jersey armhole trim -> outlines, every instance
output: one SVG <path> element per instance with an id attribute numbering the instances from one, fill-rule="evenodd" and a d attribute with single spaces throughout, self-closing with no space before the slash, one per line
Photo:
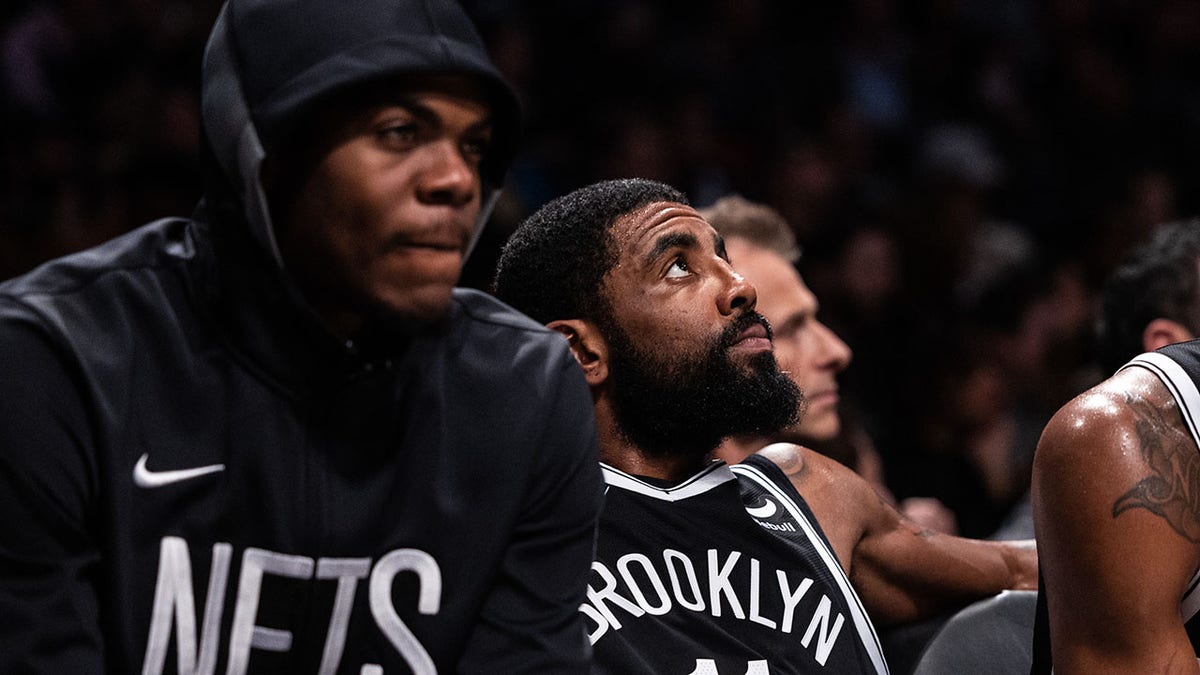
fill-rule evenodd
<path id="1" fill-rule="evenodd" d="M 1200 451 L 1200 430 L 1197 426 L 1200 421 L 1196 418 L 1200 413 L 1200 392 L 1197 388 L 1196 384 L 1180 364 L 1163 354 L 1153 352 L 1140 355 L 1121 368 L 1137 366 L 1150 371 L 1162 381 L 1180 406 L 1182 415 L 1196 446 Z"/>
<path id="2" fill-rule="evenodd" d="M 844 597 L 861 640 L 877 672 L 886 675 L 889 671 L 877 634 L 857 594 L 852 587 L 846 574 L 832 551 L 807 517 L 790 496 L 758 467 L 742 463 L 732 468 L 738 474 L 757 483 L 775 497 L 789 512 L 797 523 L 799 523 L 837 583 Z"/>

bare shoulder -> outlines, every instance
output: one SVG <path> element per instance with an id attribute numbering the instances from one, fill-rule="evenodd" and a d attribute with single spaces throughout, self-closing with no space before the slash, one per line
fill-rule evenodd
<path id="1" fill-rule="evenodd" d="M 1079 463 L 1084 462 L 1089 472 L 1117 472 L 1134 468 L 1139 464 L 1147 443 L 1158 446 L 1165 440 L 1177 447 L 1193 446 L 1175 402 L 1164 384 L 1153 374 L 1141 368 L 1128 368 L 1066 403 L 1046 425 L 1039 442 L 1035 459 L 1034 481 L 1063 472 L 1074 473 L 1080 468 Z"/>
<path id="2" fill-rule="evenodd" d="M 765 457 L 775 464 L 794 482 L 804 476 L 806 472 L 806 454 L 813 454 L 805 448 L 796 444 L 780 442 L 768 445 L 760 449 L 756 454 Z"/>
<path id="3" fill-rule="evenodd" d="M 838 462 L 809 448 L 791 443 L 780 442 L 766 446 L 756 453 L 774 462 L 808 500 L 819 495 L 822 490 L 829 488 L 856 490 L 862 488 L 873 491 L 865 481 L 852 470 Z"/>
<path id="4" fill-rule="evenodd" d="M 1035 509 L 1058 511 L 1058 517 L 1077 519 L 1113 519 L 1130 510 L 1142 508 L 1163 519 L 1175 531 L 1194 543 L 1200 543 L 1200 455 L 1183 419 L 1179 407 L 1165 385 L 1153 374 L 1141 368 L 1127 368 L 1066 404 L 1049 422 L 1039 442 L 1035 459 L 1033 479 Z M 1094 508 L 1079 509 L 1084 504 Z"/>
<path id="5" fill-rule="evenodd" d="M 1200 543 L 1200 455 L 1188 431 L 1177 404 L 1165 385 L 1153 374 L 1142 368 L 1127 368 L 1068 403 L 1049 422 L 1038 445 L 1033 474 L 1034 511 L 1040 538 L 1051 553 L 1061 547 L 1070 552 L 1095 537 L 1101 548 L 1093 550 L 1124 558 L 1119 548 L 1124 541 L 1128 551 L 1152 543 L 1160 552 L 1164 546 L 1193 548 Z"/>
<path id="6" fill-rule="evenodd" d="M 1144 475 L 1112 504 L 1112 517 L 1116 518 L 1130 509 L 1144 509 L 1163 519 L 1180 535 L 1194 544 L 1200 544 L 1200 454 L 1183 418 L 1177 402 L 1157 378 L 1140 368 L 1131 368 L 1121 372 L 1127 375 L 1127 384 L 1122 388 L 1128 419 L 1124 428 L 1144 465 Z"/>
<path id="7" fill-rule="evenodd" d="M 758 453 L 778 465 L 808 505 L 843 563 L 848 568 L 855 548 L 869 529 L 877 526 L 890 515 L 898 519 L 894 512 L 864 479 L 842 464 L 811 449 L 790 443 L 776 443 L 763 448 Z"/>

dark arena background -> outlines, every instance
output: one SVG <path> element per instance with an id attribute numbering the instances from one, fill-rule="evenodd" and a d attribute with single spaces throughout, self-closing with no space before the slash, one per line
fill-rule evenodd
<path id="1" fill-rule="evenodd" d="M 935 495 L 955 510 L 961 535 L 988 536 L 1025 493 L 1037 434 L 1056 407 L 1104 376 L 1093 361 L 1092 332 L 1099 283 L 1132 245 L 1161 223 L 1198 214 L 1200 191 L 1200 4 L 1189 0 L 853 0 L 830 2 L 576 0 L 565 2 L 472 1 L 465 3 L 503 71 L 520 92 L 526 112 L 525 139 L 502 202 L 465 274 L 464 284 L 486 289 L 498 249 L 519 219 L 550 198 L 600 178 L 640 176 L 671 182 L 702 207 L 730 191 L 775 206 L 789 219 L 805 252 L 799 268 L 822 302 L 822 316 L 855 350 L 855 361 L 842 379 L 850 431 L 829 453 L 848 459 L 872 444 L 897 498 Z M 0 9 L 0 279 L 17 275 L 52 257 L 84 249 L 158 217 L 189 214 L 202 191 L 198 159 L 198 81 L 203 43 L 220 3 L 147 0 L 7 0 Z"/>

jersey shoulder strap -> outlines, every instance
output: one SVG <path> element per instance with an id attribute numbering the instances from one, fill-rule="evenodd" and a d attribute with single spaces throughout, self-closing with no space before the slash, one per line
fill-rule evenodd
<path id="1" fill-rule="evenodd" d="M 760 525 L 780 538 L 792 543 L 798 555 L 806 559 L 814 571 L 820 573 L 831 587 L 839 591 L 851 616 L 861 645 L 878 673 L 889 673 L 877 634 L 858 596 L 812 511 L 790 480 L 774 462 L 761 455 L 752 455 L 740 463 L 729 468 L 737 476 L 746 512 Z"/>

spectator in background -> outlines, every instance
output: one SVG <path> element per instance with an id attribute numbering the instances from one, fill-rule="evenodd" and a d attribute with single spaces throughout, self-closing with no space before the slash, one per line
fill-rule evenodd
<path id="1" fill-rule="evenodd" d="M 1104 373 L 1112 373 L 1137 354 L 1158 349 L 1169 344 L 1190 340 L 1200 334 L 1200 218 L 1162 224 L 1109 276 L 1104 285 L 1097 324 L 1098 358 Z"/>
<path id="2" fill-rule="evenodd" d="M 758 309 L 773 325 L 776 355 L 784 371 L 804 392 L 804 408 L 799 422 L 770 435 L 737 436 L 726 440 L 716 454 L 733 465 L 771 442 L 783 441 L 811 447 L 841 462 L 863 476 L 888 502 L 896 504 L 883 477 L 886 470 L 867 430 L 858 424 L 847 424 L 841 409 L 837 376 L 851 363 L 852 353 L 844 341 L 818 318 L 819 302 L 794 267 L 801 254 L 791 230 L 781 214 L 765 204 L 754 203 L 736 195 L 724 197 L 699 213 L 725 239 L 731 262 L 757 289 Z M 953 535 L 956 531 L 954 514 L 935 499 L 909 498 L 899 505 L 900 512 L 926 527 Z"/>

